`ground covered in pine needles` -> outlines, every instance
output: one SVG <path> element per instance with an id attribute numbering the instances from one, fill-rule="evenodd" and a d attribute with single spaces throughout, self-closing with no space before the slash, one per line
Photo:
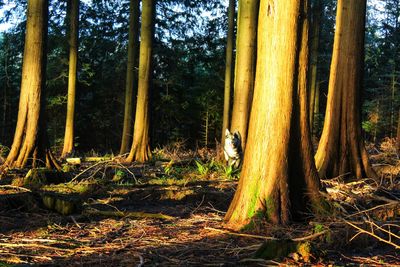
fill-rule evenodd
<path id="1" fill-rule="evenodd" d="M 15 171 L 10 170 L 2 175 L 0 190 L 0 266 L 209 266 L 252 266 L 297 265 L 381 265 L 400 266 L 400 195 L 399 160 L 389 140 L 378 147 L 374 146 L 369 147 L 371 158 L 379 174 L 379 180 L 368 179 L 344 182 L 346 177 L 322 181 L 326 189 L 325 195 L 332 207 L 331 213 L 311 218 L 309 222 L 280 227 L 265 223 L 260 226 L 241 232 L 234 232 L 223 228 L 223 218 L 237 186 L 237 173 L 215 162 L 210 151 L 185 152 L 167 148 L 156 152 L 154 160 L 147 164 L 124 165 L 118 159 L 91 157 L 76 159 L 64 165 L 65 174 L 40 169 Z M 273 256 L 260 253 L 261 248 L 274 247 Z M 301 244 L 305 249 L 294 248 L 288 244 Z"/>

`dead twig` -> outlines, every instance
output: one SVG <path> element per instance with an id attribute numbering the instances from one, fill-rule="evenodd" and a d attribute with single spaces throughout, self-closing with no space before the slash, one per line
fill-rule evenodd
<path id="1" fill-rule="evenodd" d="M 126 212 L 120 211 L 103 211 L 92 208 L 88 208 L 84 210 L 84 213 L 88 215 L 102 216 L 119 217 L 148 218 L 152 218 L 168 220 L 173 220 L 176 218 L 171 216 L 160 213 L 152 213 L 138 212 L 134 212 L 124 211 Z"/>
<path id="2" fill-rule="evenodd" d="M 391 240 L 387 240 L 383 238 L 382 238 L 371 231 L 371 232 L 364 229 L 348 221 L 344 220 L 345 223 L 351 226 L 356 229 L 361 233 L 363 233 L 373 237 L 374 238 L 380 241 L 390 245 L 396 248 L 396 249 L 400 249 L 400 245 L 397 245 L 396 243 L 389 241 Z"/>

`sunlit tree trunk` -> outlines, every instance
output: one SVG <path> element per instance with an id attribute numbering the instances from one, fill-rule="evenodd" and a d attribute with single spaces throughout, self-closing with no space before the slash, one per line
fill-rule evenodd
<path id="1" fill-rule="evenodd" d="M 317 96 L 317 88 L 318 84 L 317 77 L 318 55 L 319 40 L 320 32 L 320 28 L 322 8 L 322 0 L 316 0 L 312 9 L 311 45 L 310 50 L 310 67 L 309 90 L 309 104 L 310 104 L 309 108 L 310 112 L 309 111 L 310 121 L 311 133 L 313 133 L 314 125 L 315 110 L 315 106 L 318 101 L 316 98 Z"/>
<path id="2" fill-rule="evenodd" d="M 258 14 L 259 0 L 239 0 L 237 30 L 236 53 L 234 85 L 234 96 L 232 113 L 231 126 L 231 131 L 240 131 L 242 142 L 242 147 L 245 148 L 247 137 L 247 132 L 251 106 L 254 86 L 255 69 L 256 49 L 257 20 Z"/>
<path id="3" fill-rule="evenodd" d="M 131 149 L 127 159 L 128 163 L 134 160 L 142 162 L 146 161 L 151 157 L 149 142 L 149 94 L 152 70 L 151 64 L 152 58 L 153 27 L 154 6 L 154 0 L 143 0 L 142 5 L 142 14 L 141 35 L 139 59 L 139 68 L 138 91 L 133 137 L 133 141 Z"/>
<path id="4" fill-rule="evenodd" d="M 366 0 L 339 0 L 337 8 L 335 38 L 330 73 L 328 96 L 324 126 L 318 149 L 315 157 L 317 167 L 321 177 L 334 177 L 351 173 L 357 178 L 368 177 L 375 177 L 375 173 L 371 167 L 361 134 L 360 115 L 360 92 L 362 85 L 362 81 L 364 54 L 364 39 L 366 4 Z"/>
<path id="5" fill-rule="evenodd" d="M 45 85 L 46 53 L 48 6 L 48 0 L 30 0 L 28 2 L 24 54 L 23 59 L 21 87 L 17 124 L 14 137 L 10 152 L 2 168 L 6 167 L 11 168 L 19 168 L 23 167 L 27 164 L 28 160 L 32 159 L 32 165 L 35 166 L 45 162 L 48 167 L 59 167 L 47 147 L 46 132 L 43 126 L 45 122 L 43 117 L 44 113 L 44 104 L 43 89 Z"/>
<path id="6" fill-rule="evenodd" d="M 130 0 L 130 15 L 129 34 L 128 49 L 127 70 L 126 74 L 125 97 L 124 124 L 123 123 L 122 140 L 120 150 L 120 155 L 129 152 L 129 147 L 131 143 L 132 137 L 133 113 L 133 99 L 134 101 L 133 93 L 134 89 L 137 85 L 137 62 L 139 43 L 139 0 Z"/>
<path id="7" fill-rule="evenodd" d="M 320 206 L 319 181 L 313 158 L 309 125 L 306 76 L 308 65 L 308 37 L 307 2 L 299 0 L 261 0 L 258 26 L 257 59 L 255 86 L 249 129 L 247 148 L 245 152 L 243 167 L 237 191 L 225 217 L 226 222 L 228 227 L 239 229 L 259 217 L 264 218 L 274 223 L 285 223 L 304 218 L 304 213 Z"/>
<path id="8" fill-rule="evenodd" d="M 66 123 L 64 139 L 64 145 L 62 153 L 63 158 L 67 156 L 72 153 L 74 146 L 74 125 L 75 103 L 77 73 L 78 46 L 78 35 L 79 13 L 79 0 L 68 0 L 68 11 L 69 19 L 68 17 L 69 33 L 69 64 L 68 89 L 67 110 Z"/>
<path id="9" fill-rule="evenodd" d="M 231 97 L 232 80 L 233 64 L 233 54 L 234 32 L 234 27 L 235 5 L 235 0 L 229 0 L 228 15 L 228 31 L 227 35 L 226 56 L 225 74 L 224 89 L 224 101 L 223 122 L 222 129 L 221 144 L 224 144 L 225 136 L 225 129 L 229 128 L 230 111 Z"/>

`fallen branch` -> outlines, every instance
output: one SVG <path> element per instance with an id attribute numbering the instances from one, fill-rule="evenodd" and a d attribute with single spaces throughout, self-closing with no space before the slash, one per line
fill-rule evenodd
<path id="1" fill-rule="evenodd" d="M 37 244 L 30 244 L 32 243 L 27 244 L 23 244 L 19 243 L 20 244 L 6 243 L 0 243 L 0 247 L 24 247 L 39 248 L 49 250 L 55 250 L 67 252 L 73 252 L 73 250 L 64 248 L 61 248 L 49 246 Z"/>
<path id="2" fill-rule="evenodd" d="M 0 188 L 13 189 L 22 190 L 20 191 L 28 192 L 32 192 L 31 190 L 24 187 L 15 186 L 11 185 L 1 185 Z"/>
<path id="3" fill-rule="evenodd" d="M 111 160 L 107 161 L 100 161 L 87 168 L 75 176 L 70 182 L 74 182 L 76 180 L 82 175 L 88 171 L 99 165 L 111 162 L 113 161 Z"/>
<path id="4" fill-rule="evenodd" d="M 375 238 L 380 241 L 395 247 L 396 249 L 400 249 L 400 245 L 398 245 L 390 241 L 380 237 L 372 232 L 370 232 L 350 222 L 345 220 L 344 222 L 349 225 L 356 229 L 361 233 L 363 233 L 371 236 Z"/>
<path id="5" fill-rule="evenodd" d="M 226 230 L 209 227 L 204 227 L 204 229 L 213 231 L 222 233 L 236 236 L 240 236 L 254 238 L 268 240 L 280 240 L 274 237 L 271 237 L 255 235 L 249 234 L 237 233 Z"/>
<path id="6" fill-rule="evenodd" d="M 214 231 L 231 235 L 247 237 L 260 239 L 269 240 L 280 240 L 280 239 L 273 237 L 262 236 L 249 234 L 237 233 L 226 230 L 209 227 L 204 227 L 204 229 Z M 290 241 L 299 242 L 308 240 L 313 239 L 326 233 L 327 233 L 327 230 L 323 230 L 325 231 L 318 232 L 308 236 L 290 239 L 289 238 Z"/>
<path id="7" fill-rule="evenodd" d="M 101 216 L 114 217 L 120 217 L 147 218 L 151 218 L 167 220 L 173 220 L 176 218 L 171 216 L 160 213 L 147 213 L 143 212 L 117 211 L 103 211 L 92 208 L 88 208 L 84 210 L 84 214 L 89 215 Z"/>

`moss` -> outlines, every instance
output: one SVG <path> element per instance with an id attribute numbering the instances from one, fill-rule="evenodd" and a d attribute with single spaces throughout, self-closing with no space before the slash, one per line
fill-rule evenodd
<path id="1" fill-rule="evenodd" d="M 76 209 L 75 203 L 72 201 L 65 200 L 61 199 L 55 199 L 54 209 L 59 213 L 63 215 L 68 215 L 73 213 Z"/>
<path id="2" fill-rule="evenodd" d="M 290 240 L 268 240 L 263 243 L 260 248 L 256 251 L 255 256 L 257 258 L 262 258 L 268 260 L 281 259 L 287 257 L 291 253 L 298 253 L 303 257 L 304 261 L 308 262 L 312 254 L 311 253 L 312 250 L 311 243 L 307 242 L 297 242 Z"/>
<path id="3" fill-rule="evenodd" d="M 298 244 L 297 242 L 296 252 L 300 254 L 303 258 L 305 262 L 309 262 L 312 255 L 312 250 L 311 243 L 309 242 L 299 242 Z"/>
<path id="4" fill-rule="evenodd" d="M 65 182 L 67 178 L 67 176 L 65 173 L 45 168 L 32 168 L 34 169 L 30 169 L 24 178 L 23 183 L 23 185 L 27 187 L 36 188 L 46 184 L 56 184 Z"/>
<path id="5" fill-rule="evenodd" d="M 247 216 L 248 218 L 252 218 L 256 212 L 257 195 L 255 193 L 250 199 L 249 205 L 248 207 Z"/>
<path id="6" fill-rule="evenodd" d="M 248 223 L 239 230 L 244 231 L 251 231 L 255 229 L 256 227 L 256 222 L 254 220 L 250 220 L 249 223 Z"/>
<path id="7" fill-rule="evenodd" d="M 50 185 L 42 186 L 41 188 L 43 191 L 64 194 L 74 194 L 72 193 L 80 194 L 84 194 L 90 192 L 96 184 L 96 182 L 83 182 L 81 183 L 66 183 L 54 185 Z"/>
<path id="8" fill-rule="evenodd" d="M 266 210 L 265 215 L 267 220 L 270 220 L 272 218 L 272 214 L 275 213 L 276 209 L 273 198 L 270 196 L 265 199 L 265 204 Z"/>
<path id="9" fill-rule="evenodd" d="M 280 259 L 284 258 L 285 257 L 289 254 L 296 251 L 297 247 L 295 242 L 288 240 L 269 240 L 264 242 L 261 246 L 256 252 L 255 257 L 258 258 L 262 258 L 267 260 Z"/>
<path id="10" fill-rule="evenodd" d="M 194 190 L 167 190 L 166 192 L 161 195 L 161 200 L 181 200 L 185 198 L 186 196 L 191 195 L 194 193 Z"/>
<path id="11" fill-rule="evenodd" d="M 43 195 L 42 198 L 42 199 L 44 206 L 48 208 L 49 209 L 54 209 L 55 202 L 55 198 L 47 195 Z"/>
<path id="12" fill-rule="evenodd" d="M 318 202 L 316 202 L 312 203 L 312 210 L 313 210 L 315 215 L 328 216 L 332 215 L 333 210 L 334 210 L 330 202 L 325 199 L 321 197 L 320 198 Z"/>
<path id="13" fill-rule="evenodd" d="M 160 177 L 162 178 L 153 179 L 149 180 L 148 183 L 150 185 L 181 185 L 185 186 L 189 181 L 190 183 L 190 179 L 180 179 L 174 178 Z"/>

